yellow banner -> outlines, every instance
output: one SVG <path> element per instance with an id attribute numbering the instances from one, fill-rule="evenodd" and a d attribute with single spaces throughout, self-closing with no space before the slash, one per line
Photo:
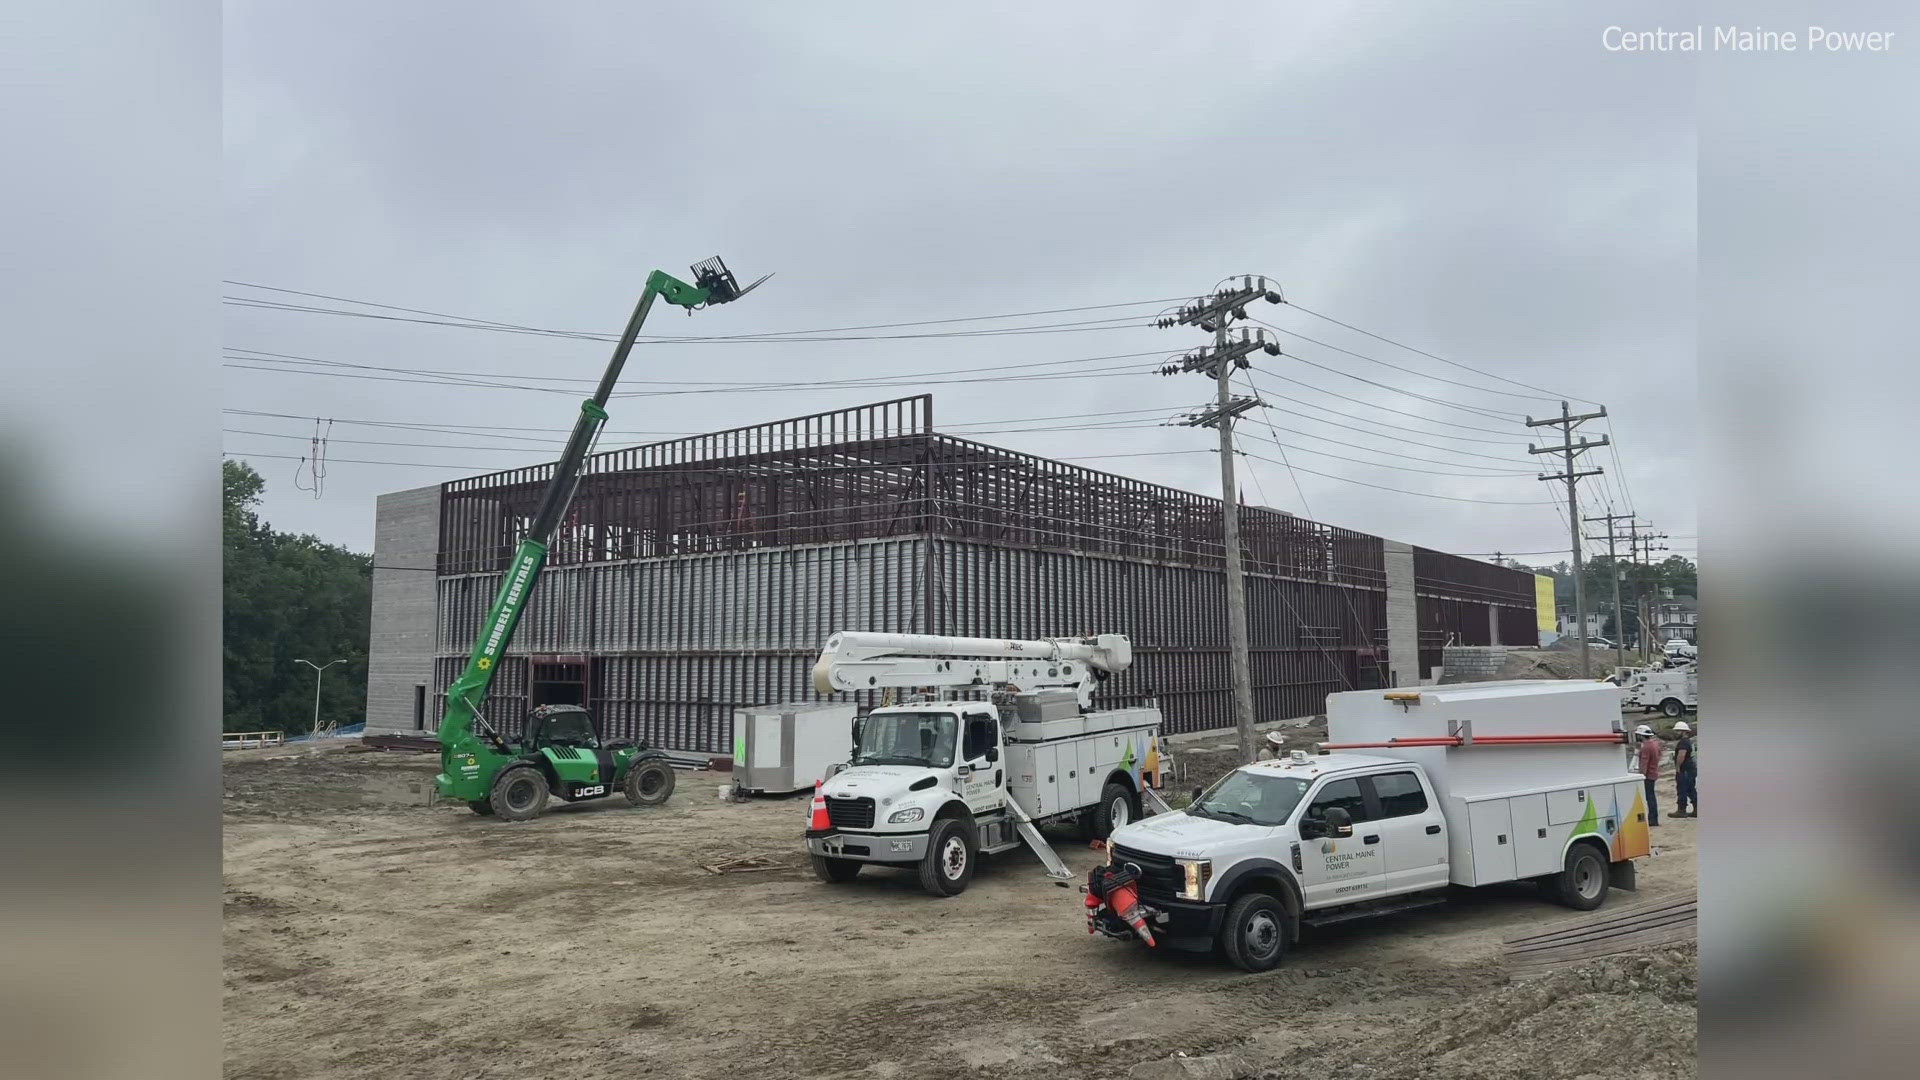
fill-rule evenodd
<path id="1" fill-rule="evenodd" d="M 1557 630 L 1555 591 L 1554 579 L 1550 576 L 1536 575 L 1536 585 L 1537 629 L 1542 632 L 1553 632 Z"/>

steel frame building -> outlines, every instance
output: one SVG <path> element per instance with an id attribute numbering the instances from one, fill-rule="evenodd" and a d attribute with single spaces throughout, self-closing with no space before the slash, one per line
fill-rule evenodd
<path id="1" fill-rule="evenodd" d="M 686 751 L 724 751 L 734 708 L 811 698 L 810 668 L 827 636 L 839 629 L 1019 638 L 1118 632 L 1134 639 L 1135 667 L 1103 685 L 1101 697 L 1115 706 L 1157 698 L 1173 733 L 1231 725 L 1219 500 L 937 432 L 927 394 L 593 455 L 486 708 L 490 724 L 513 732 L 530 706 L 566 700 L 589 704 L 608 732 Z M 1331 690 L 1414 683 L 1430 673 L 1444 644 L 1535 644 L 1535 590 L 1532 575 L 1251 506 L 1241 513 L 1257 715 L 1263 719 L 1313 715 Z M 499 472 L 382 497 L 377 514 L 369 730 L 432 728 L 519 538 L 534 513 L 553 466 Z"/>

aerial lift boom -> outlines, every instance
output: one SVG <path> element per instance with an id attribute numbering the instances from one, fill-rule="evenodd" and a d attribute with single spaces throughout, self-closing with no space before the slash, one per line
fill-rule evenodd
<path id="1" fill-rule="evenodd" d="M 618 789 L 643 759 L 660 757 L 633 746 L 601 748 L 581 709 L 561 706 L 538 710 L 519 746 L 511 745 L 485 722 L 482 708 L 500 660 L 511 643 L 523 608 L 537 581 L 548 552 L 547 544 L 576 491 L 584 462 L 609 416 L 605 407 L 656 298 L 689 311 L 733 301 L 767 280 L 765 276 L 743 290 L 718 257 L 693 266 L 694 285 L 657 270 L 650 274 L 594 395 L 585 401 L 541 503 L 512 559 L 463 671 L 447 691 L 446 708 L 437 732 L 442 751 L 442 771 L 435 781 L 440 795 L 466 801 L 477 812 L 518 820 L 539 814 L 550 791 L 568 799 L 602 797 Z M 657 800 L 638 798 L 645 785 L 627 792 L 636 802 Z M 551 725 L 555 734 L 551 747 L 545 733 Z M 665 773 L 667 791 L 671 789 L 671 770 Z"/>

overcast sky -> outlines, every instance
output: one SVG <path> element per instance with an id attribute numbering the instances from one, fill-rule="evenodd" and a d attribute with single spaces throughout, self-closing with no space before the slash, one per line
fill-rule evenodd
<path id="1" fill-rule="evenodd" d="M 1486 373 L 1470 372 L 1280 306 L 1248 313 L 1323 344 L 1282 334 L 1286 356 L 1257 361 L 1270 409 L 1241 430 L 1286 444 L 1295 470 L 1242 458 L 1245 497 L 1333 524 L 1463 553 L 1564 550 L 1563 486 L 1533 480 L 1520 417 L 1606 404 L 1618 452 L 1590 456 L 1608 475 L 1583 483 L 1583 514 L 1636 511 L 1695 549 L 1695 152 L 1693 68 L 1684 57 L 1604 52 L 1605 24 L 1659 25 L 1658 8 L 1545 6 L 1518 15 L 1436 6 L 1241 5 L 1204 21 L 1157 4 L 966 5 L 963 15 L 908 5 L 341 4 L 230 6 L 226 20 L 227 277 L 241 281 L 535 327 L 616 332 L 648 274 L 721 253 L 742 278 L 779 275 L 743 302 L 694 315 L 656 307 L 649 332 L 740 334 L 1001 314 L 1192 295 L 1232 273 L 1268 273 L 1299 305 Z M 278 527 L 369 550 L 376 494 L 550 458 L 609 349 L 600 342 L 228 306 L 228 347 L 385 368 L 482 373 L 564 392 L 351 379 L 271 360 L 226 371 L 225 407 L 287 417 L 227 415 L 225 443 L 268 479 L 264 514 Z M 930 386 L 940 427 L 985 429 L 1011 419 L 1136 410 L 1137 428 L 979 435 L 982 440 L 1217 495 L 1211 432 L 1152 425 L 1211 396 L 1204 376 L 1155 376 L 1149 355 L 1049 367 L 1087 378 Z M 627 369 L 628 391 L 677 381 L 813 381 L 1181 351 L 1206 342 L 1196 330 L 1153 330 L 1154 305 L 892 333 L 1133 316 L 1133 326 L 997 337 L 641 345 Z M 681 394 L 617 399 L 610 430 L 691 433 L 895 397 L 904 387 Z M 296 488 L 300 456 L 317 417 L 334 418 L 322 497 Z M 552 451 L 498 437 L 524 427 L 556 429 Z M 469 435 L 364 426 L 368 422 L 487 428 Z M 349 307 L 229 286 L 230 297 Z"/>

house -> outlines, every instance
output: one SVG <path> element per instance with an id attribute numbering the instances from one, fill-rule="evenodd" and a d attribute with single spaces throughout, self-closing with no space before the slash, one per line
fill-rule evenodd
<path id="1" fill-rule="evenodd" d="M 1589 639 L 1604 636 L 1604 629 L 1609 617 L 1605 611 L 1590 611 L 1586 613 L 1587 630 L 1586 637 Z M 1578 627 L 1579 621 L 1573 613 L 1562 611 L 1558 617 L 1558 636 L 1563 637 L 1579 637 Z"/>
<path id="2" fill-rule="evenodd" d="M 1674 595 L 1671 589 L 1663 589 L 1660 595 L 1649 600 L 1649 619 L 1655 629 L 1655 638 L 1657 642 L 1679 639 L 1698 644 L 1699 603 L 1694 596 Z"/>

